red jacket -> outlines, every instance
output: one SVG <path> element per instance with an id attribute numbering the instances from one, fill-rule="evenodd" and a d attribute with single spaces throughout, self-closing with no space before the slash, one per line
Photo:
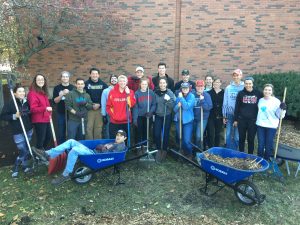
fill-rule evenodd
<path id="1" fill-rule="evenodd" d="M 128 79 L 128 85 L 129 89 L 133 90 L 135 93 L 140 87 L 140 78 L 138 78 L 138 77 L 134 75 L 135 76 L 129 76 Z M 152 78 L 149 76 L 147 77 L 149 81 L 149 88 L 152 90 L 154 90 L 154 85 L 152 81 Z"/>
<path id="2" fill-rule="evenodd" d="M 50 103 L 47 95 L 34 91 L 36 90 L 31 89 L 30 90 L 27 97 L 29 102 L 31 114 L 31 119 L 32 123 L 49 123 L 50 121 L 50 119 L 51 113 L 46 111 L 46 107 L 50 107 Z"/>
<path id="3" fill-rule="evenodd" d="M 135 105 L 136 101 L 133 90 L 130 90 L 130 94 L 127 96 L 126 92 L 124 91 L 121 93 L 119 89 L 119 84 L 116 84 L 113 89 L 109 92 L 109 94 L 106 105 L 106 110 L 110 117 L 110 122 L 117 124 L 122 124 L 127 123 L 126 100 L 127 97 L 129 106 L 129 110 Z M 130 111 L 130 123 L 132 120 L 132 116 Z"/>

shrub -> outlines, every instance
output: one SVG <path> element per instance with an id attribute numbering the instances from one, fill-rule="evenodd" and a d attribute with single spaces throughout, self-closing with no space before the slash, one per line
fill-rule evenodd
<path id="1" fill-rule="evenodd" d="M 253 75 L 253 76 L 255 80 L 255 86 L 261 90 L 263 90 L 263 86 L 268 83 L 270 83 L 274 85 L 274 95 L 281 100 L 282 100 L 283 96 L 284 88 L 287 87 L 286 101 L 287 107 L 288 105 L 287 114 L 290 116 L 297 117 L 295 118 L 300 119 L 300 84 L 300 73 L 298 72 L 287 72 L 285 73 L 275 73 L 261 74 L 257 74 Z"/>

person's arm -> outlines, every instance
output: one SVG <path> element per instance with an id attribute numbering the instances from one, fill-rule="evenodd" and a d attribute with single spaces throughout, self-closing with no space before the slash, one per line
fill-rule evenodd
<path id="1" fill-rule="evenodd" d="M 106 112 L 110 115 L 108 116 L 112 117 L 114 113 L 113 101 L 111 100 L 113 99 L 112 90 L 108 95 L 107 101 L 106 104 Z"/>
<path id="2" fill-rule="evenodd" d="M 168 109 L 169 108 L 171 110 L 172 110 L 176 101 L 176 98 L 174 94 L 172 94 L 174 93 L 170 91 L 166 93 L 170 96 L 170 100 L 165 103 Z"/>
<path id="3" fill-rule="evenodd" d="M 106 104 L 108 96 L 109 91 L 108 89 L 104 89 L 102 93 L 101 100 L 101 112 L 102 116 L 106 116 L 107 112 L 106 114 Z"/>
<path id="4" fill-rule="evenodd" d="M 149 84 L 149 88 L 152 90 L 154 90 L 155 86 L 154 85 L 151 77 L 149 76 L 148 75 Z"/>
<path id="5" fill-rule="evenodd" d="M 85 106 L 87 110 L 89 110 L 93 109 L 93 103 L 89 94 L 86 94 L 85 97 L 87 102 Z"/>
<path id="6" fill-rule="evenodd" d="M 133 90 L 130 90 L 130 92 L 127 98 L 127 102 L 130 108 L 131 108 L 136 104 L 136 100 Z"/>
<path id="7" fill-rule="evenodd" d="M 152 113 L 154 113 L 156 110 L 156 99 L 155 94 L 152 90 L 150 93 L 151 98 L 152 96 L 151 101 L 150 110 L 148 110 Z"/>
<path id="8" fill-rule="evenodd" d="M 210 94 L 209 94 L 205 92 L 204 91 L 204 96 L 205 96 L 203 100 L 203 104 L 202 106 L 204 111 L 208 111 L 212 109 L 213 107 L 212 99 L 211 98 Z"/>
<path id="9" fill-rule="evenodd" d="M 235 106 L 234 117 L 234 121 L 238 121 L 239 114 L 242 101 L 241 100 L 241 92 L 239 92 L 237 96 Z"/>
<path id="10" fill-rule="evenodd" d="M 14 120 L 18 119 L 17 118 L 16 114 L 16 110 L 13 111 L 12 108 L 12 104 L 11 104 L 12 102 L 7 103 L 9 104 L 5 104 L 2 110 L 1 117 L 0 115 L 1 120 L 9 121 Z"/>
<path id="11" fill-rule="evenodd" d="M 183 97 L 179 98 L 179 100 L 181 103 L 183 109 L 186 110 L 187 110 L 194 107 L 195 103 L 195 98 L 194 94 L 190 93 L 189 94 L 189 98 L 185 98 Z"/>
<path id="12" fill-rule="evenodd" d="M 30 111 L 33 113 L 42 113 L 47 111 L 47 106 L 40 106 L 39 102 L 40 102 L 38 98 L 35 94 L 30 94 L 29 92 L 28 97 L 28 99 L 30 107 Z"/>

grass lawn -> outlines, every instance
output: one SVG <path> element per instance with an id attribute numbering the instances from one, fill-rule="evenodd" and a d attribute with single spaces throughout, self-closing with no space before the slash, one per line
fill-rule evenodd
<path id="1" fill-rule="evenodd" d="M 198 190 L 204 183 L 204 174 L 198 169 L 169 157 L 166 162 L 159 164 L 152 162 L 130 162 L 122 166 L 122 178 L 127 182 L 123 185 L 114 186 L 113 182 L 117 177 L 113 175 L 106 176 L 104 172 L 99 172 L 91 182 L 85 185 L 78 185 L 73 182 L 66 183 L 59 187 L 55 187 L 50 184 L 50 178 L 46 173 L 46 168 L 40 167 L 33 178 L 25 177 L 21 174 L 19 178 L 15 180 L 11 178 L 10 167 L 1 167 L 0 172 L 1 181 L 0 186 L 1 193 L 0 204 L 0 224 L 75 224 L 79 225 L 88 224 L 281 224 L 298 225 L 300 220 L 300 175 L 296 179 L 292 176 L 286 178 L 286 183 L 282 184 L 269 177 L 256 176 L 254 181 L 261 193 L 268 195 L 263 205 L 249 207 L 241 204 L 235 196 L 233 190 L 227 187 L 212 197 L 207 197 Z M 293 176 L 296 169 L 296 164 L 289 163 Z M 285 167 L 281 170 L 286 174 Z M 107 172 L 111 172 L 110 168 Z"/>

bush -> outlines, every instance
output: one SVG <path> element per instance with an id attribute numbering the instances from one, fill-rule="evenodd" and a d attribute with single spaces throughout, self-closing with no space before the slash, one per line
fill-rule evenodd
<path id="1" fill-rule="evenodd" d="M 255 86 L 261 90 L 263 90 L 263 86 L 268 83 L 270 83 L 274 85 L 274 95 L 281 100 L 282 100 L 283 96 L 284 88 L 287 87 L 286 101 L 287 107 L 288 105 L 287 114 L 290 116 L 297 117 L 295 118 L 300 119 L 300 93 L 299 89 L 300 79 L 300 73 L 298 72 L 288 72 L 284 73 L 278 73 L 260 74 L 256 74 L 253 76 L 255 80 Z"/>

